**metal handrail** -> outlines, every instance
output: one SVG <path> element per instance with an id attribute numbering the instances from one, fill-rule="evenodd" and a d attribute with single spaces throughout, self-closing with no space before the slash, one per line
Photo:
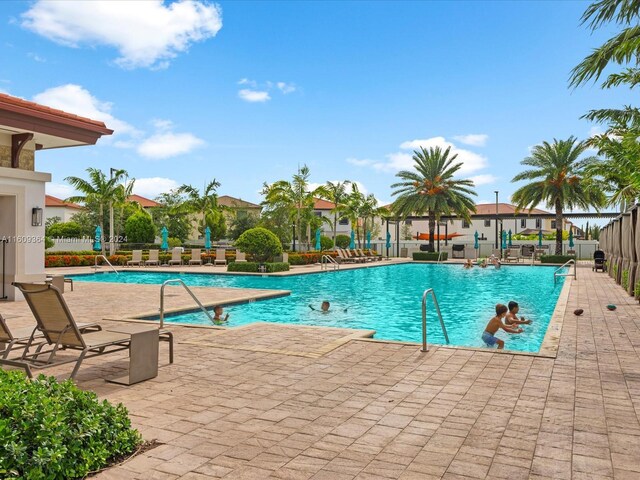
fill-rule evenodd
<path id="1" fill-rule="evenodd" d="M 426 321 L 427 317 L 426 313 L 427 311 L 426 307 L 427 305 L 427 295 L 430 293 L 432 297 L 440 322 L 443 333 L 447 344 L 449 343 L 449 339 L 443 319 L 439 306 L 436 295 L 433 288 L 428 288 L 430 289 L 425 290 L 422 297 L 422 347 L 421 351 L 426 352 L 428 351 L 427 344 L 427 325 Z"/>
<path id="2" fill-rule="evenodd" d="M 575 280 L 576 278 L 577 280 L 577 264 L 575 260 L 574 259 L 570 259 L 561 266 L 557 268 L 554 272 L 554 284 L 557 283 L 557 277 L 564 277 L 573 276 Z M 573 274 L 571 273 L 559 273 L 560 271 L 561 270 L 571 264 L 573 264 Z"/>
<path id="3" fill-rule="evenodd" d="M 163 329 L 164 317 L 164 290 L 167 285 L 172 284 L 178 284 L 182 285 L 202 311 L 204 312 L 212 323 L 215 324 L 214 320 L 210 313 L 202 303 L 198 299 L 189 287 L 180 279 L 170 279 L 163 282 L 160 291 L 160 326 L 159 328 Z"/>
<path id="4" fill-rule="evenodd" d="M 334 270 L 339 269 L 339 264 L 334 258 L 329 255 L 324 254 L 326 255 L 322 255 L 321 260 L 321 270 L 329 269 L 328 268 L 329 264 L 332 264 Z"/>
<path id="5" fill-rule="evenodd" d="M 98 258 L 102 258 L 116 274 L 120 274 L 104 255 L 97 255 L 96 257 L 95 255 L 94 266 L 94 273 L 96 272 L 99 267 L 97 263 L 98 259 Z"/>
<path id="6" fill-rule="evenodd" d="M 437 262 L 439 264 L 441 261 L 441 257 L 444 252 L 443 251 L 439 251 Z"/>

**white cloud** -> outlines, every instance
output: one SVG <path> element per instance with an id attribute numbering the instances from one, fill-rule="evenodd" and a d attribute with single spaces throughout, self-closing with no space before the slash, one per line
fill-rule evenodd
<path id="1" fill-rule="evenodd" d="M 485 146 L 486 143 L 489 137 L 485 134 L 469 134 L 467 135 L 454 136 L 453 138 L 461 143 L 472 146 Z"/>
<path id="2" fill-rule="evenodd" d="M 138 154 L 144 157 L 152 159 L 164 159 L 189 153 L 196 148 L 204 144 L 204 141 L 189 133 L 159 132 L 145 139 L 137 148 Z"/>
<path id="3" fill-rule="evenodd" d="M 260 91 L 248 89 L 241 89 L 238 93 L 239 97 L 243 100 L 254 103 L 255 102 L 265 102 L 271 99 L 267 91 Z"/>
<path id="4" fill-rule="evenodd" d="M 589 130 L 588 137 L 593 137 L 597 135 L 601 135 L 606 132 L 604 130 L 601 126 L 597 125 L 594 125 L 596 126 L 592 126 Z"/>
<path id="5" fill-rule="evenodd" d="M 120 55 L 116 60 L 117 64 L 125 68 L 147 67 L 154 68 L 166 68 L 172 59 L 180 53 L 187 51 L 192 44 L 215 36 L 222 27 L 222 14 L 219 6 L 196 0 L 180 0 L 167 4 L 162 0 L 130 0 L 126 2 L 105 0 L 84 2 L 68 1 L 38 0 L 22 16 L 22 26 L 57 43 L 71 47 L 90 46 L 109 46 L 117 49 Z"/>
<path id="6" fill-rule="evenodd" d="M 481 185 L 483 185 L 492 184 L 496 182 L 498 178 L 495 176 L 491 174 L 479 174 L 481 175 L 476 175 L 469 178 L 469 179 L 473 181 L 476 186 Z"/>
<path id="7" fill-rule="evenodd" d="M 47 194 L 61 199 L 65 199 L 72 196 L 76 193 L 74 189 L 68 184 L 57 183 L 46 183 L 45 188 Z"/>
<path id="8" fill-rule="evenodd" d="M 133 193 L 140 195 L 147 198 L 154 198 L 160 194 L 167 193 L 171 190 L 179 187 L 179 183 L 172 179 L 160 177 L 152 177 L 148 178 L 136 178 L 133 189 Z"/>
<path id="9" fill-rule="evenodd" d="M 171 120 L 163 119 L 153 119 L 152 118 L 151 123 L 158 131 L 167 131 L 172 129 L 174 124 Z"/>
<path id="10" fill-rule="evenodd" d="M 28 54 L 27 52 L 27 56 L 36 62 L 43 63 L 47 62 L 46 61 L 46 59 L 33 52 L 29 52 Z"/>
<path id="11" fill-rule="evenodd" d="M 296 91 L 296 86 L 293 84 L 288 84 L 284 82 L 277 82 L 277 88 L 285 95 L 293 92 Z"/>
<path id="12" fill-rule="evenodd" d="M 416 149 L 420 147 L 428 148 L 433 147 L 439 147 L 443 149 L 451 148 L 450 155 L 457 154 L 456 163 L 462 162 L 462 166 L 459 171 L 460 174 L 468 174 L 485 168 L 488 164 L 486 157 L 471 151 L 464 149 L 458 147 L 441 136 L 424 139 L 420 139 L 404 142 L 400 145 L 400 149 Z M 404 156 L 401 164 L 406 165 L 406 159 Z M 392 164 L 390 169 L 394 169 Z M 409 166 L 413 164 L 412 162 Z"/>
<path id="13" fill-rule="evenodd" d="M 347 162 L 356 166 L 367 166 L 372 165 L 377 162 L 372 161 L 374 160 L 366 159 L 359 159 L 351 157 L 346 159 Z"/>
<path id="14" fill-rule="evenodd" d="M 134 127 L 127 123 L 114 117 L 111 112 L 113 104 L 109 102 L 102 101 L 93 96 L 90 92 L 79 85 L 73 84 L 67 84 L 48 89 L 40 93 L 36 94 L 33 98 L 35 102 L 41 104 L 70 113 L 96 120 L 103 121 L 107 127 L 114 130 L 114 135 L 125 134 L 135 136 L 140 133 Z"/>
<path id="15" fill-rule="evenodd" d="M 252 87 L 255 88 L 257 87 L 257 82 L 246 78 L 243 78 L 237 82 L 240 85 L 247 85 Z"/>

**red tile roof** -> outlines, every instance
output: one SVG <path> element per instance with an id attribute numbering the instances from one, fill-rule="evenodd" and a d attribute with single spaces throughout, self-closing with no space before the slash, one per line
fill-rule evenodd
<path id="1" fill-rule="evenodd" d="M 105 135 L 113 134 L 113 130 L 107 128 L 103 122 L 65 112 L 61 110 L 55 109 L 16 97 L 0 93 L 0 109 L 12 111 L 18 113 L 26 114 L 47 120 L 52 120 L 72 126 L 78 127 Z"/>
<path id="2" fill-rule="evenodd" d="M 486 204 L 476 204 L 476 215 L 488 215 L 496 213 L 496 203 L 490 203 Z M 498 203 L 498 214 L 505 215 L 514 214 L 516 211 L 516 206 L 511 204 L 505 203 Z M 519 213 L 528 214 L 547 214 L 550 212 L 534 208 L 530 210 L 523 210 Z"/>
<path id="3" fill-rule="evenodd" d="M 139 195 L 133 194 L 129 196 L 127 200 L 130 202 L 135 202 L 137 203 L 144 208 L 148 208 L 157 207 L 161 206 L 161 204 L 150 199 L 141 196 Z"/>
<path id="4" fill-rule="evenodd" d="M 65 201 L 56 197 L 49 195 L 45 195 L 45 207 L 65 207 L 75 209 L 81 209 L 82 207 L 77 204 L 69 202 L 65 202 Z"/>
<path id="5" fill-rule="evenodd" d="M 335 204 L 326 200 L 317 198 L 315 198 L 314 209 L 315 210 L 331 210 L 335 208 Z"/>

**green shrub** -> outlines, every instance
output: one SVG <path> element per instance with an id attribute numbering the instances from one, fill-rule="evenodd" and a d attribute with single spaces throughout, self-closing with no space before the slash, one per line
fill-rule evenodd
<path id="1" fill-rule="evenodd" d="M 572 255 L 571 256 L 567 255 L 540 255 L 540 259 L 541 263 L 556 264 L 563 264 L 572 259 L 576 260 L 576 257 Z"/>
<path id="2" fill-rule="evenodd" d="M 614 264 L 613 269 L 613 277 L 616 281 L 618 277 L 618 265 L 616 264 Z"/>
<path id="3" fill-rule="evenodd" d="M 126 409 L 121 403 L 115 406 L 106 401 L 99 401 L 95 393 L 81 390 L 74 385 L 72 381 L 57 382 L 55 378 L 42 376 L 32 381 L 21 372 L 0 370 L 0 477 L 6 479 L 70 479 L 83 477 L 89 472 L 105 467 L 114 458 L 131 453 L 141 441 L 139 433 L 133 429 Z"/>
<path id="4" fill-rule="evenodd" d="M 51 237 L 47 236 L 45 236 L 45 249 L 47 249 L 52 248 L 55 244 L 55 243 Z"/>
<path id="5" fill-rule="evenodd" d="M 51 225 L 46 228 L 46 235 L 50 237 L 57 238 L 79 238 L 83 236 L 83 230 L 82 226 L 78 223 L 73 221 L 63 222 L 55 223 Z"/>
<path id="6" fill-rule="evenodd" d="M 445 262 L 448 258 L 448 252 L 413 252 L 413 260 L 420 261 L 438 261 L 440 254 L 440 260 Z"/>
<path id="7" fill-rule="evenodd" d="M 259 272 L 259 268 L 260 264 L 256 262 L 232 262 L 228 264 L 227 272 L 248 272 L 255 273 Z M 284 271 L 289 271 L 289 263 L 283 262 L 272 262 L 270 263 L 265 263 L 266 271 L 268 273 L 272 273 Z"/>
<path id="8" fill-rule="evenodd" d="M 170 249 L 175 247 L 179 247 L 182 246 L 182 241 L 178 238 L 172 237 L 168 237 L 167 242 Z"/>
<path id="9" fill-rule="evenodd" d="M 629 282 L 629 271 L 627 270 L 623 270 L 622 273 L 621 282 L 621 286 L 622 286 L 624 290 L 628 290 Z"/>
<path id="10" fill-rule="evenodd" d="M 326 251 L 326 250 L 330 250 L 334 247 L 333 240 L 329 237 L 325 236 L 321 236 L 320 240 L 321 246 L 321 250 Z"/>
<path id="11" fill-rule="evenodd" d="M 282 246 L 280 241 L 274 233 L 262 227 L 258 227 L 247 230 L 235 241 L 235 246 L 242 251 L 252 256 L 253 259 L 260 263 L 265 262 L 282 253 Z"/>
<path id="12" fill-rule="evenodd" d="M 336 246 L 340 248 L 348 248 L 351 240 L 349 235 L 336 235 Z"/>
<path id="13" fill-rule="evenodd" d="M 640 281 L 639 281 L 637 282 L 636 282 L 634 290 L 634 295 L 636 298 L 640 298 Z"/>
<path id="14" fill-rule="evenodd" d="M 151 216 L 145 212 L 136 212 L 127 219 L 125 223 L 125 232 L 128 242 L 135 243 L 146 243 L 153 242 L 155 238 L 156 232 Z"/>

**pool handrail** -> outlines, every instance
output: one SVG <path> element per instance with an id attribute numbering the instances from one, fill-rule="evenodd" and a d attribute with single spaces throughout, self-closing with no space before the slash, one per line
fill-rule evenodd
<path id="1" fill-rule="evenodd" d="M 211 322 L 211 323 L 215 325 L 214 320 L 210 313 L 202 303 L 198 299 L 189 287 L 185 284 L 183 280 L 179 279 L 168 279 L 162 283 L 160 291 L 160 316 L 159 318 L 160 324 L 159 328 L 162 329 L 164 321 L 164 290 L 167 285 L 172 284 L 177 284 L 182 285 L 187 292 L 192 298 L 199 307 L 207 316 Z"/>
<path id="2" fill-rule="evenodd" d="M 573 276 L 575 280 L 576 278 L 577 280 L 577 264 L 575 260 L 576 259 L 569 259 L 569 260 L 559 267 L 554 271 L 554 284 L 557 283 L 557 277 L 564 277 Z M 573 273 L 559 273 L 563 268 L 567 267 L 572 264 L 573 266 Z"/>
<path id="3" fill-rule="evenodd" d="M 106 256 L 100 254 L 95 256 L 94 265 L 94 273 L 96 273 L 97 269 L 101 267 L 97 265 L 98 258 L 102 258 L 111 269 L 117 274 L 119 274 L 119 273 L 115 268 L 109 261 Z"/>
<path id="4" fill-rule="evenodd" d="M 427 296 L 430 293 L 439 318 L 440 323 L 445 339 L 446 343 L 449 344 L 449 339 L 437 299 L 435 292 L 433 288 L 428 288 L 430 289 L 425 290 L 422 296 L 422 347 L 421 351 L 426 352 L 428 351 L 427 342 Z"/>
<path id="5" fill-rule="evenodd" d="M 328 270 L 330 264 L 332 265 L 334 270 L 339 269 L 339 264 L 334 258 L 329 255 L 324 254 L 321 258 L 321 270 Z"/>

